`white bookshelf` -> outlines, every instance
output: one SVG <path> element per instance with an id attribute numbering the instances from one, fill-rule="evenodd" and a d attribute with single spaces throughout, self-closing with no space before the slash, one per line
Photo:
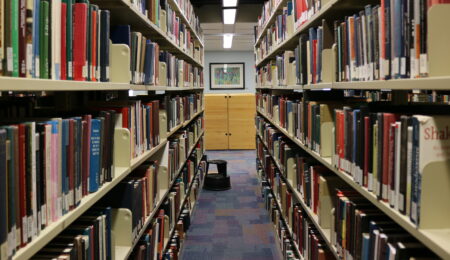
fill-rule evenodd
<path id="1" fill-rule="evenodd" d="M 36 79 L 30 78 L 0 77 L 0 91 L 20 91 L 24 92 L 45 91 L 120 91 L 124 90 L 147 91 L 184 91 L 203 90 L 203 88 L 197 87 L 192 88 L 190 87 L 176 87 L 164 86 L 142 85 L 137 85 L 126 83 L 104 82 L 75 81 L 67 80 Z"/>
<path id="2" fill-rule="evenodd" d="M 393 209 L 392 209 L 388 203 L 378 200 L 375 195 L 363 187 L 356 183 L 354 181 L 351 176 L 337 169 L 333 166 L 331 157 L 323 157 L 303 144 L 300 140 L 293 136 L 262 112 L 258 110 L 258 114 L 262 116 L 295 144 L 333 172 L 342 179 L 354 189 L 367 199 L 375 206 L 385 213 L 389 217 L 436 254 L 444 259 L 450 259 L 450 229 L 425 229 L 417 228 L 416 225 L 411 222 L 408 217 Z"/>

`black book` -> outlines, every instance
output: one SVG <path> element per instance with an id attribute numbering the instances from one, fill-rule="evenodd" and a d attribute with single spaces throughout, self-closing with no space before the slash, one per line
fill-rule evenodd
<path id="1" fill-rule="evenodd" d="M 29 226 L 34 224 L 30 221 L 33 217 L 33 208 L 32 203 L 34 198 L 32 197 L 33 193 L 33 180 L 32 176 L 33 166 L 32 158 L 31 154 L 35 152 L 32 149 L 32 138 L 34 138 L 34 132 L 30 123 L 25 123 L 25 164 L 26 184 L 25 182 L 27 198 L 26 203 L 26 213 L 28 222 L 28 228 L 31 232 L 32 228 Z M 30 242 L 33 235 L 29 231 L 27 241 Z"/>
<path id="2" fill-rule="evenodd" d="M 383 134 L 384 130 L 383 125 L 383 113 L 377 113 L 377 125 L 378 123 L 377 129 L 377 141 L 376 139 L 377 145 L 377 179 L 373 181 L 377 182 L 375 193 L 379 199 L 383 198 L 382 197 L 382 191 L 383 169 L 383 159 L 382 161 L 383 155 Z"/>
<path id="3" fill-rule="evenodd" d="M 45 209 L 47 197 L 46 190 L 46 144 L 45 123 L 36 123 L 36 132 L 39 133 L 39 157 L 36 158 L 36 161 L 39 161 L 39 177 L 36 178 L 39 179 L 39 190 L 37 190 L 39 197 L 40 201 L 38 203 L 41 214 L 39 217 L 41 220 L 40 225 L 41 223 L 41 229 L 45 228 L 46 224 L 46 220 L 44 218 L 46 214 L 46 207 Z"/>
<path id="4" fill-rule="evenodd" d="M 7 188 L 8 190 L 7 181 L 7 155 L 6 151 L 7 147 L 7 134 L 5 129 L 0 129 L 0 258 L 3 258 L 3 256 L 7 256 L 7 252 L 3 251 L 7 249 L 6 245 L 7 241 L 8 227 L 7 228 L 8 213 Z"/>
<path id="5" fill-rule="evenodd" d="M 110 52 L 110 40 L 109 42 L 110 36 L 110 10 L 102 10 L 100 20 L 101 24 L 100 41 L 100 82 L 108 82 L 109 80 Z"/>
<path id="6" fill-rule="evenodd" d="M 401 128 L 400 161 L 399 195 L 398 207 L 400 212 L 405 215 L 406 211 L 406 201 L 407 179 L 407 167 L 408 169 L 407 160 L 407 148 L 408 128 L 411 124 L 411 120 L 409 116 L 401 116 L 400 121 L 401 119 Z"/>

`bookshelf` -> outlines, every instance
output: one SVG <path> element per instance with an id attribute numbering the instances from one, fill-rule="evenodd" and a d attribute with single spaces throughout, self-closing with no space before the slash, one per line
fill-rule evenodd
<path id="1" fill-rule="evenodd" d="M 130 48 L 123 44 L 110 44 L 109 61 L 110 82 L 90 81 L 58 80 L 18 77 L 0 76 L 0 98 L 11 96 L 17 98 L 24 96 L 31 96 L 36 99 L 41 97 L 52 96 L 54 92 L 66 94 L 68 98 L 76 99 L 82 95 L 76 94 L 82 91 L 86 100 L 108 102 L 129 102 L 128 91 L 143 91 L 147 94 L 132 98 L 135 100 L 164 99 L 164 95 L 170 96 L 194 94 L 204 92 L 199 79 L 197 85 L 187 81 L 185 76 L 184 86 L 176 85 L 167 86 L 163 84 L 139 85 L 130 83 Z M 131 153 L 132 136 L 131 129 L 124 128 L 117 126 L 111 134 L 115 146 L 112 153 L 113 177 L 111 181 L 105 181 L 97 191 L 89 193 L 83 197 L 78 205 L 58 218 L 41 230 L 39 234 L 24 246 L 16 249 L 15 253 L 7 258 L 16 260 L 29 259 L 39 252 L 99 202 L 144 163 L 160 156 L 168 147 L 169 139 L 177 135 L 180 130 L 196 129 L 199 125 L 198 119 L 203 117 L 204 107 L 199 107 L 190 117 L 171 129 L 163 129 L 169 115 L 164 111 L 152 119 L 159 121 L 161 138 L 158 143 L 149 149 L 141 152 L 136 158 Z M 176 15 L 189 31 L 193 41 L 190 50 L 183 46 L 182 42 L 171 36 L 154 23 L 144 14 L 137 10 L 130 0 L 93 0 L 89 2 L 96 5 L 102 10 L 109 10 L 111 17 L 111 25 L 129 24 L 133 31 L 140 32 L 153 42 L 158 43 L 161 51 L 168 51 L 176 57 L 197 68 L 201 71 L 203 67 L 203 54 L 204 44 L 201 32 L 197 33 L 193 21 L 188 19 L 183 10 L 175 0 L 167 1 Z M 171 191 L 187 162 L 195 151 L 198 144 L 203 142 L 204 130 L 191 130 L 198 133 L 189 150 L 185 160 L 181 162 L 179 168 L 163 194 L 159 194 L 159 199 L 145 221 L 138 235 L 134 240 L 132 246 L 127 248 L 114 243 L 114 238 L 111 245 L 115 254 L 115 259 L 124 259 L 130 256 L 141 235 L 145 232 L 148 226 L 156 216 L 159 209 L 168 198 Z M 76 111 L 83 108 L 72 104 L 60 112 L 64 114 L 68 108 Z M 6 255 L 2 244 L 0 250 L 1 260 Z M 188 198 L 187 194 L 182 203 L 183 208 Z M 204 102 L 195 100 L 195 106 Z M 43 95 L 34 92 L 48 92 Z M 192 187 L 192 181 L 189 187 L 188 195 Z M 0 12 L 4 11 L 2 2 Z M 192 81 L 192 70 L 189 77 Z M 199 167 L 196 168 L 195 178 Z M 193 110 L 187 107 L 188 112 Z M 200 45 L 198 50 L 193 50 Z"/>
<path id="2" fill-rule="evenodd" d="M 303 144 L 302 142 L 288 133 L 285 129 L 280 126 L 258 109 L 258 114 L 262 116 L 275 127 L 303 150 L 313 157 L 323 165 L 333 172 L 372 203 L 373 204 L 412 235 L 444 259 L 450 257 L 450 241 L 448 238 L 450 234 L 450 230 L 446 229 L 427 229 L 423 230 L 419 229 L 410 221 L 408 217 L 392 209 L 388 203 L 378 200 L 375 195 L 359 185 L 355 183 L 351 176 L 335 168 L 332 164 L 332 157 L 323 157 Z M 324 234 L 324 238 L 329 237 L 326 230 L 321 230 L 319 225 L 317 228 Z M 304 210 L 310 215 L 311 215 L 309 208 L 304 206 Z M 298 192 L 295 193 L 301 203 L 305 206 L 302 200 L 298 195 Z M 282 168 L 279 166 L 278 162 L 274 159 L 279 170 L 282 172 Z M 315 218 L 310 216 L 312 221 Z M 292 189 L 292 191 L 296 191 L 296 189 Z"/>
<path id="3" fill-rule="evenodd" d="M 450 11 L 450 5 L 446 4 L 433 5 L 427 9 L 427 34 L 426 39 L 428 48 L 426 52 L 428 56 L 427 63 L 428 75 L 415 78 L 392 78 L 387 80 L 345 79 L 349 81 L 338 81 L 337 64 L 338 57 L 337 44 L 334 39 L 333 22 L 344 23 L 345 19 L 354 15 L 359 18 L 367 12 L 366 5 L 374 6 L 379 5 L 381 1 L 365 1 L 321 0 L 320 8 L 310 15 L 308 10 L 308 18 L 301 25 L 296 20 L 292 33 L 280 36 L 275 29 L 273 35 L 268 36 L 269 40 L 265 39 L 269 29 L 276 25 L 278 17 L 291 1 L 283 0 L 277 3 L 255 37 L 255 43 L 254 47 L 256 68 L 266 80 L 260 80 L 258 73 L 256 91 L 262 95 L 268 94 L 267 98 L 260 101 L 266 105 L 274 117 L 258 106 L 256 114 L 288 140 L 303 154 L 325 168 L 331 173 L 355 191 L 381 212 L 424 246 L 442 259 L 450 259 L 450 230 L 447 222 L 435 220 L 434 226 L 424 225 L 422 219 L 419 225 L 412 222 L 408 214 L 403 214 L 389 202 L 385 202 L 373 192 L 354 180 L 353 172 L 339 170 L 335 157 L 322 156 L 311 148 L 312 144 L 305 144 L 289 130 L 283 127 L 289 121 L 291 125 L 294 120 L 300 120 L 293 111 L 293 119 L 288 118 L 289 111 L 281 110 L 280 98 L 298 105 L 300 97 L 303 102 L 318 102 L 315 104 L 337 104 L 339 108 L 346 106 L 356 109 L 360 108 L 351 102 L 359 102 L 364 103 L 364 95 L 353 100 L 346 95 L 340 96 L 341 91 L 348 92 L 361 90 L 392 94 L 391 101 L 382 101 L 377 106 L 377 112 L 392 112 L 381 108 L 384 104 L 400 116 L 406 113 L 396 112 L 395 106 L 401 106 L 408 103 L 404 94 L 410 93 L 414 94 L 423 93 L 429 96 L 450 90 L 450 74 L 447 70 L 447 52 L 442 49 L 442 41 L 449 43 L 443 35 L 439 41 L 439 31 L 442 35 L 442 26 L 448 26 L 447 19 L 442 18 L 443 13 Z M 331 31 L 332 44 L 322 49 L 321 65 L 322 79 L 320 83 L 312 84 L 310 66 L 311 50 L 307 49 L 307 83 L 294 85 L 296 81 L 289 81 L 290 66 L 296 66 L 297 58 L 286 63 L 286 58 L 285 51 L 294 51 L 299 45 L 300 35 L 306 35 L 307 48 L 311 48 L 310 30 L 321 25 L 325 28 L 325 23 Z M 317 215 L 309 208 L 303 199 L 302 195 L 283 174 L 283 166 L 271 152 L 263 137 L 259 135 L 257 130 L 257 138 L 267 151 L 295 200 L 301 207 L 306 216 L 319 232 L 326 245 L 337 259 L 344 257 L 339 252 L 332 238 L 334 230 L 320 227 Z M 421 196 L 429 196 L 430 192 L 428 186 L 422 186 Z M 428 111 L 418 112 L 414 110 L 413 114 L 433 115 L 436 111 Z M 319 135 L 322 127 L 335 128 L 332 114 L 331 125 L 319 126 Z M 309 131 L 309 128 L 298 130 L 296 127 L 304 127 L 298 122 L 293 131 Z M 293 75 L 297 82 L 303 82 L 297 75 Z M 428 209 L 426 219 L 434 213 Z M 334 132 L 331 147 L 335 149 Z M 433 181 L 433 176 L 428 176 L 428 181 Z M 267 51 L 260 49 L 265 44 Z M 282 78 L 289 83 L 281 83 Z M 285 116 L 283 123 L 279 117 Z M 448 163 L 448 158 L 441 163 Z M 338 95 L 333 99 L 334 93 Z M 446 171 L 448 167 L 440 170 Z M 312 123 L 307 123 L 310 128 Z M 309 133 L 302 132 L 301 135 Z M 389 64 L 395 62 L 391 60 Z"/>
<path id="4" fill-rule="evenodd" d="M 147 17 L 136 9 L 129 0 L 94 0 L 93 3 L 95 3 L 102 7 L 111 11 L 111 21 L 117 24 L 130 24 L 134 30 L 138 31 L 160 42 L 164 49 L 177 54 L 179 58 L 181 58 L 199 67 L 203 68 L 203 61 L 198 60 L 186 52 L 183 48 L 178 45 L 174 39 L 172 39 L 156 25 L 150 21 L 148 17 Z M 192 32 L 198 40 L 199 36 L 193 31 Z"/>
<path id="5" fill-rule="evenodd" d="M 152 211 L 152 213 L 148 216 L 138 234 L 136 238 L 132 243 L 130 247 L 124 246 L 120 246 L 116 247 L 116 259 L 128 259 L 133 251 L 140 238 L 146 230 L 149 225 L 154 218 L 158 211 L 158 210 L 167 197 L 171 189 L 176 182 L 178 177 L 181 173 L 181 172 L 184 167 L 187 160 L 179 167 L 173 181 L 169 184 L 168 188 L 162 196 Z M 202 132 L 189 150 L 187 158 L 191 155 L 195 148 L 198 142 L 202 139 L 204 132 Z M 184 202 L 181 204 L 181 208 L 183 208 Z M 191 184 L 189 190 L 193 187 Z M 198 168 L 197 166 L 196 172 L 198 172 Z M 175 217 L 178 219 L 178 216 Z M 172 231 L 171 233 L 173 233 L 173 229 Z M 186 197 L 187 199 L 187 194 Z"/>
<path id="6" fill-rule="evenodd" d="M 288 233 L 288 235 L 292 240 L 293 236 L 293 233 L 290 227 L 287 223 L 288 223 L 282 213 L 280 216 L 282 222 Z M 279 212 L 283 212 L 281 205 L 281 204 L 278 198 L 275 194 L 271 188 L 270 192 L 275 202 L 276 207 Z M 275 225 L 273 225 L 275 239 L 280 247 L 282 243 L 277 231 Z M 291 241 L 293 245 L 294 243 L 294 248 L 296 255 L 300 256 L 300 259 L 304 259 L 299 250 L 298 246 L 295 241 Z M 264 167 L 261 167 L 261 170 L 264 171 Z M 261 166 L 259 161 L 257 166 Z M 257 176 L 262 180 L 261 176 Z"/>

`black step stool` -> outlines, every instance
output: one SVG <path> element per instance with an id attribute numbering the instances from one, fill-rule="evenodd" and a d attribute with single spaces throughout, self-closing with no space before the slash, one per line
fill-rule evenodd
<path id="1" fill-rule="evenodd" d="M 207 160 L 206 174 L 203 188 L 207 190 L 218 191 L 222 191 L 231 189 L 230 177 L 228 176 L 227 175 L 227 162 L 223 160 L 209 160 L 208 162 Z M 208 174 L 210 164 L 215 164 L 217 165 L 218 173 L 216 174 Z"/>

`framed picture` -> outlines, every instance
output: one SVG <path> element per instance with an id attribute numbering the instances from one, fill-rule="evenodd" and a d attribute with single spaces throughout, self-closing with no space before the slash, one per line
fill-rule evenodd
<path id="1" fill-rule="evenodd" d="M 245 89 L 245 63 L 210 63 L 210 90 L 218 90 L 241 89 Z"/>

